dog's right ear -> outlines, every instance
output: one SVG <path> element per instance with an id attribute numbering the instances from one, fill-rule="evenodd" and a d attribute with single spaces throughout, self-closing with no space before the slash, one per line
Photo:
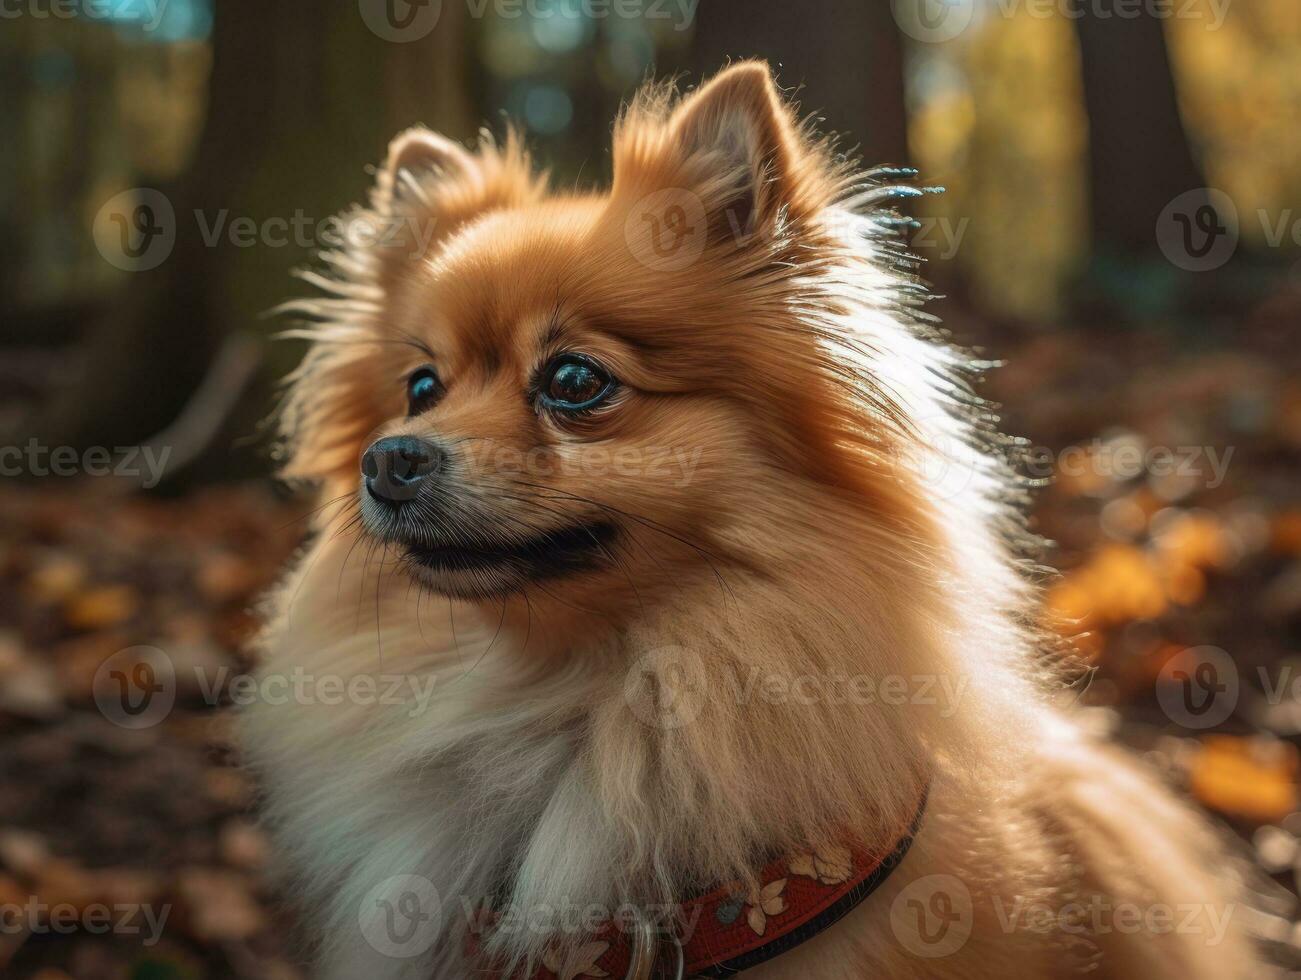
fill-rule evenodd
<path id="1" fill-rule="evenodd" d="M 390 144 L 371 196 L 371 209 L 382 225 L 375 249 L 384 273 L 396 271 L 430 255 L 435 247 L 459 227 L 488 211 L 525 205 L 543 195 L 546 178 L 534 176 L 526 151 L 513 131 L 500 146 L 485 132 L 473 152 L 421 126 L 400 133 Z"/>
<path id="2" fill-rule="evenodd" d="M 419 204 L 428 198 L 424 186 L 434 181 L 463 181 L 473 176 L 475 162 L 470 153 L 451 140 L 426 128 L 417 126 L 404 131 L 390 141 L 385 163 L 379 173 L 375 190 L 375 208 L 381 214 L 390 217 L 410 206 Z"/>

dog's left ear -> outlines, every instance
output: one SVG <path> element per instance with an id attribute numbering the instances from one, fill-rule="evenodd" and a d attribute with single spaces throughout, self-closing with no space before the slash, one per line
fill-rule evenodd
<path id="1" fill-rule="evenodd" d="M 812 221 L 832 200 L 836 189 L 821 147 L 813 146 L 797 122 L 794 109 L 777 87 L 766 63 L 748 60 L 725 69 L 680 102 L 666 118 L 655 119 L 657 94 L 652 94 L 648 105 L 632 107 L 620 123 L 615 141 L 615 190 L 643 195 L 670 188 L 688 191 L 700 200 L 709 220 L 713 242 L 730 235 L 734 240 L 751 241 L 757 231 L 764 241 L 775 240 L 764 232 Z"/>
<path id="2" fill-rule="evenodd" d="M 743 229 L 778 218 L 780 211 L 802 204 L 800 165 L 803 149 L 791 108 L 778 91 L 766 64 L 746 61 L 722 71 L 675 110 L 671 124 L 676 145 L 687 158 L 709 159 L 719 174 L 730 177 L 710 203 L 728 208 L 733 226 Z"/>

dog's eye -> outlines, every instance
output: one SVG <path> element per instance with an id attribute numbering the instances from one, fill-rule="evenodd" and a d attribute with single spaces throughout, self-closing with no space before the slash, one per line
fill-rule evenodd
<path id="1" fill-rule="evenodd" d="M 544 370 L 540 398 L 545 407 L 567 411 L 579 411 L 594 408 L 606 399 L 616 386 L 614 379 L 597 363 L 584 355 L 566 354 L 553 359 Z"/>
<path id="2" fill-rule="evenodd" d="M 443 387 L 433 367 L 426 366 L 418 369 L 409 376 L 407 384 L 408 416 L 414 416 L 428 410 L 439 400 L 443 393 Z"/>

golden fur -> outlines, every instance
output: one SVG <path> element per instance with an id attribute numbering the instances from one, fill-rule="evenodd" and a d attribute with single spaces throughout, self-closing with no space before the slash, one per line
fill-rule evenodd
<path id="1" fill-rule="evenodd" d="M 522 909 L 669 903 L 706 884 L 748 878 L 763 855 L 856 837 L 868 847 L 890 848 L 930 780 L 931 802 L 915 848 L 881 891 L 817 939 L 753 971 L 754 978 L 1057 977 L 1080 969 L 1101 977 L 1261 977 L 1214 834 L 1128 758 L 1091 742 L 1046 700 L 1052 682 L 1040 676 L 1019 493 L 1000 460 L 987 412 L 971 392 L 969 359 L 935 337 L 919 307 L 925 295 L 881 205 L 896 191 L 889 172 L 857 174 L 798 122 L 762 64 L 738 63 L 687 97 L 652 86 L 617 121 L 609 193 L 552 193 L 514 139 L 466 150 L 422 129 L 395 139 L 368 206 L 350 214 L 356 227 L 389 229 L 386 242 L 354 240 L 324 257 L 330 273 L 307 276 L 326 296 L 295 304 L 313 346 L 293 379 L 284 414 L 287 475 L 323 486 L 319 534 L 275 598 L 263 644 L 263 675 L 401 675 L 434 683 L 427 706 L 260 702 L 242 716 L 249 758 L 265 779 L 269 816 L 309 924 L 321 977 L 470 977 L 462 900 L 494 895 Z M 433 577 L 404 559 L 371 512 L 357 518 L 358 457 L 375 438 L 401 434 L 439 440 L 451 452 L 446 511 L 428 516 L 441 533 L 533 537 L 582 521 L 608 521 L 618 533 L 592 569 L 506 588 L 489 574 Z M 1222 935 L 1031 928 L 1015 919 L 1021 903 L 1057 909 L 1098 896 L 1113 903 L 1200 905 L 1228 916 Z M 367 903 L 398 875 L 428 878 L 443 900 L 436 941 L 420 956 L 393 958 L 364 939 Z M 529 378 L 557 351 L 593 355 L 621 382 L 613 400 L 583 418 L 553 418 L 528 399 Z M 961 881 L 973 930 L 963 945 L 941 957 L 921 956 L 907 945 L 908 894 L 938 874 Z M 739 696 L 735 680 L 774 680 L 903 677 L 911 696 L 837 699 Z M 518 963 L 581 944 L 582 934 L 540 927 L 494 938 L 491 954 Z M 447 393 L 431 410 L 406 418 L 402 378 L 433 357 Z M 655 249 L 656 217 L 698 252 L 681 263 Z M 927 680 L 952 703 L 911 695 Z"/>

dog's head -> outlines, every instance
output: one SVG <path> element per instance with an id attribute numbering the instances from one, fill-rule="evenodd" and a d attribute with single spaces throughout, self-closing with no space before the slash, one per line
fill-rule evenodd
<path id="1" fill-rule="evenodd" d="M 316 279 L 334 297 L 299 305 L 323 320 L 287 402 L 291 475 L 323 479 L 335 494 L 357 494 L 365 530 L 402 554 L 413 577 L 432 590 L 462 598 L 495 597 L 566 578 L 566 592 L 599 590 L 631 599 L 657 581 L 676 582 L 719 561 L 747 561 L 801 521 L 799 486 L 862 490 L 862 459 L 884 459 L 894 410 L 854 366 L 865 356 L 860 342 L 834 337 L 846 265 L 865 262 L 830 218 L 846 192 L 844 172 L 798 124 L 763 65 L 743 62 L 681 100 L 664 88 L 642 93 L 615 126 L 613 187 L 603 194 L 551 193 L 514 139 L 468 151 L 426 130 L 410 130 L 393 142 L 368 207 L 351 215 L 348 242 L 325 257 L 335 275 Z M 878 480 L 867 496 L 885 511 L 899 511 L 903 497 Z M 878 411 L 875 426 L 863 422 L 869 402 Z"/>

